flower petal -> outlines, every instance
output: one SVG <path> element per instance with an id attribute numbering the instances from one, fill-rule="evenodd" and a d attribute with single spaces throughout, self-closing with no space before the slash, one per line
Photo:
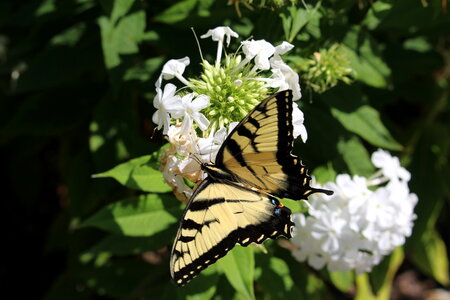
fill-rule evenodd
<path id="1" fill-rule="evenodd" d="M 167 62 L 166 63 L 163 67 L 162 71 L 162 75 L 165 80 L 169 80 L 173 78 L 177 75 L 182 75 L 184 71 L 186 66 L 190 64 L 190 60 L 188 56 L 180 59 L 172 59 Z"/>
<path id="2" fill-rule="evenodd" d="M 291 44 L 289 42 L 283 41 L 282 44 L 279 45 L 275 47 L 275 54 L 278 55 L 282 55 L 286 53 L 295 47 Z"/>
<path id="3" fill-rule="evenodd" d="M 205 38 L 212 37 L 213 42 L 214 41 L 223 42 L 225 35 L 227 39 L 226 41 L 228 46 L 229 45 L 231 37 L 233 37 L 237 38 L 239 35 L 230 28 L 231 27 L 225 26 L 220 26 L 213 29 L 209 29 L 207 33 L 202 35 L 201 38 Z"/>
<path id="4" fill-rule="evenodd" d="M 204 95 L 199 95 L 198 97 L 193 100 L 190 106 L 193 111 L 199 111 L 209 106 L 210 102 L 210 98 L 208 96 Z"/>
<path id="5" fill-rule="evenodd" d="M 205 130 L 209 127 L 210 123 L 210 122 L 202 113 L 196 112 L 192 114 L 192 117 L 194 120 L 198 125 L 201 130 Z"/>

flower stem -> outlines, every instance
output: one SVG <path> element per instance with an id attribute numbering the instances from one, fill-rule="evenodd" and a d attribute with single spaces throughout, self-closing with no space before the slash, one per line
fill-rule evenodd
<path id="1" fill-rule="evenodd" d="M 220 65 L 221 58 L 223 46 L 223 42 L 222 41 L 218 41 L 217 53 L 216 57 L 215 66 L 216 67 L 218 68 Z"/>
<path id="2" fill-rule="evenodd" d="M 178 74 L 175 75 L 177 79 L 178 79 L 184 84 L 187 86 L 190 86 L 190 84 L 182 75 Z"/>
<path id="3" fill-rule="evenodd" d="M 246 65 L 250 60 L 246 58 L 244 58 L 238 65 L 235 69 L 235 71 L 236 71 L 240 69 Z"/>

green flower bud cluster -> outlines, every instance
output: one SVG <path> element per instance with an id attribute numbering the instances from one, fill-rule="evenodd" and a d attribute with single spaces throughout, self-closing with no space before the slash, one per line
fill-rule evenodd
<path id="1" fill-rule="evenodd" d="M 213 132 L 222 127 L 226 127 L 232 122 L 240 121 L 245 116 L 263 99 L 268 96 L 269 91 L 264 81 L 258 79 L 258 74 L 250 74 L 251 69 L 251 65 L 249 64 L 242 68 L 238 69 L 238 66 L 241 61 L 241 55 L 227 55 L 224 60 L 222 65 L 212 65 L 204 59 L 202 63 L 203 71 L 198 79 L 189 78 L 190 88 L 195 94 L 204 94 L 210 96 L 210 105 L 202 111 L 211 123 L 210 130 Z"/>
<path id="2" fill-rule="evenodd" d="M 302 80 L 306 82 L 305 86 L 311 88 L 318 93 L 323 93 L 336 85 L 340 81 L 348 84 L 353 81 L 354 71 L 351 67 L 349 61 L 345 55 L 340 49 L 339 44 L 335 44 L 328 49 L 321 49 L 313 54 L 313 57 L 309 59 L 293 59 L 296 65 L 293 67 L 300 71 Z"/>

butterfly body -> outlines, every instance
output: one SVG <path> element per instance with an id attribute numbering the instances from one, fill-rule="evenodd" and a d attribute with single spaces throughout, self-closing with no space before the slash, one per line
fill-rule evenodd
<path id="1" fill-rule="evenodd" d="M 214 181 L 222 182 L 226 182 L 237 183 L 237 178 L 230 173 L 222 169 L 217 167 L 213 164 L 209 164 L 203 163 L 201 166 L 202 170 L 206 172 L 210 178 L 216 180 Z"/>
<path id="2" fill-rule="evenodd" d="M 172 250 L 170 265 L 171 275 L 177 285 L 184 285 L 205 268 L 222 257 L 237 244 L 244 246 L 254 243 L 260 243 L 269 238 L 273 239 L 282 236 L 290 238 L 294 224 L 291 217 L 291 211 L 282 205 L 277 198 L 306 199 L 310 194 L 318 192 L 330 194 L 332 191 L 310 188 L 309 183 L 310 179 L 305 168 L 297 157 L 291 154 L 293 139 L 292 110 L 292 92 L 288 90 L 266 98 L 247 115 L 226 138 L 217 154 L 215 164 L 201 164 L 202 168 L 208 175 L 197 188 L 186 206 Z"/>

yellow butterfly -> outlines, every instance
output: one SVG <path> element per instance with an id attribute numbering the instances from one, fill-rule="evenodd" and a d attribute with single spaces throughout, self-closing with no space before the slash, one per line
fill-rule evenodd
<path id="1" fill-rule="evenodd" d="M 239 123 L 226 139 L 219 150 L 214 164 L 202 164 L 202 169 L 209 175 L 197 188 L 186 206 L 171 253 L 170 266 L 171 276 L 177 285 L 184 285 L 209 265 L 221 258 L 237 244 L 244 246 L 254 243 L 261 243 L 268 238 L 274 239 L 280 236 L 291 237 L 293 226 L 290 210 L 282 205 L 275 197 L 297 199 L 306 199 L 310 194 L 319 192 L 331 195 L 333 191 L 311 188 L 309 184 L 310 180 L 306 169 L 297 157 L 291 154 L 293 143 L 293 135 L 292 112 L 293 108 L 292 91 L 288 90 L 269 96 L 258 105 Z"/>

